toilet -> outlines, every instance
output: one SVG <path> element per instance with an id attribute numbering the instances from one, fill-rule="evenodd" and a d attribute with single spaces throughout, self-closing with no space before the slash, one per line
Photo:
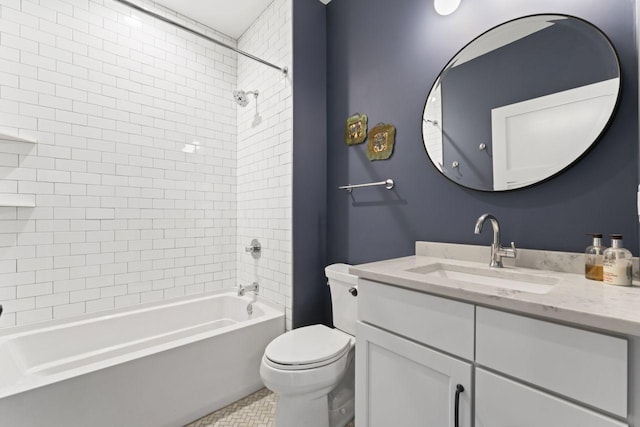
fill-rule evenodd
<path id="1" fill-rule="evenodd" d="M 355 340 L 357 277 L 348 273 L 349 264 L 333 264 L 325 268 L 332 299 L 334 329 L 321 325 L 311 325 L 286 332 L 273 340 L 266 348 L 261 362 L 260 373 L 265 386 L 279 395 L 275 421 L 275 427 L 343 427 L 353 418 L 354 408 Z"/>

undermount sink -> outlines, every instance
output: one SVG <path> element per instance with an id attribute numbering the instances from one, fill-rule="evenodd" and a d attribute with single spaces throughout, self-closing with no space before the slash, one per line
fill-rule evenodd
<path id="1" fill-rule="evenodd" d="M 428 277 L 443 279 L 447 279 L 468 284 L 490 286 L 498 288 L 520 291 L 539 294 L 544 294 L 550 291 L 559 281 L 559 279 L 551 276 L 532 274 L 512 270 L 508 268 L 498 269 L 464 266 L 441 263 L 436 263 L 406 270 L 409 272 L 418 273 Z"/>

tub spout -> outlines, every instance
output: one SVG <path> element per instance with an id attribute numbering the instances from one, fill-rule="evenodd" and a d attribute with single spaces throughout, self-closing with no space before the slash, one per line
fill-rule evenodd
<path id="1" fill-rule="evenodd" d="M 238 296 L 244 296 L 246 292 L 253 291 L 257 295 L 259 291 L 259 286 L 258 282 L 254 282 L 250 285 L 244 287 L 241 283 L 238 287 Z"/>

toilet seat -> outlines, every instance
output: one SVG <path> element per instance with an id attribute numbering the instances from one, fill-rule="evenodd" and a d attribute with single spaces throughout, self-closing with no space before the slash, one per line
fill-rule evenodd
<path id="1" fill-rule="evenodd" d="M 303 370 L 315 368 L 331 364 L 343 357 L 348 353 L 352 345 L 353 337 L 339 330 L 329 328 L 323 325 L 313 325 L 290 331 L 274 339 L 265 349 L 264 358 L 265 363 L 274 368 L 284 370 Z"/>

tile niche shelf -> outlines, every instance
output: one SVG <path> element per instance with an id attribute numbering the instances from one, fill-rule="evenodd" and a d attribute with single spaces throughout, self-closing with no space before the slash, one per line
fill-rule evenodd
<path id="1" fill-rule="evenodd" d="M 35 195 L 31 194 L 0 193 L 0 207 L 35 207 Z M 3 131 L 0 131 L 0 142 L 22 143 L 29 144 L 36 144 L 37 140 L 33 138 L 25 137 L 15 134 Z"/>
<path id="2" fill-rule="evenodd" d="M 0 207 L 35 207 L 35 195 L 31 194 L 12 194 L 0 193 Z"/>
<path id="3" fill-rule="evenodd" d="M 24 137 L 14 134 L 2 131 L 0 131 L 0 141 L 21 142 L 21 143 L 36 144 L 37 140 L 32 138 Z"/>

